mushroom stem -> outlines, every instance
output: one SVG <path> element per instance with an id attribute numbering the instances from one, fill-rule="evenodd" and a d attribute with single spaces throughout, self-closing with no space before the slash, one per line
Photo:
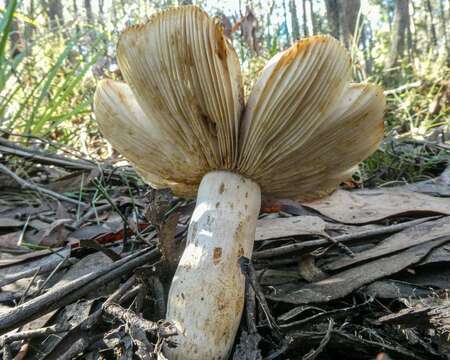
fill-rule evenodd
<path id="1" fill-rule="evenodd" d="M 169 293 L 167 315 L 167 319 L 173 321 L 178 330 L 178 335 L 173 339 L 177 344 L 176 348 L 165 348 L 169 359 L 226 359 L 229 355 L 239 325 L 244 303 L 244 294 L 245 280 L 240 270 L 239 261 L 240 256 L 251 257 L 257 220 L 260 208 L 261 194 L 259 185 L 241 175 L 224 171 L 213 171 L 203 177 L 198 192 L 197 203 L 190 222 L 186 247 L 175 274 Z"/>

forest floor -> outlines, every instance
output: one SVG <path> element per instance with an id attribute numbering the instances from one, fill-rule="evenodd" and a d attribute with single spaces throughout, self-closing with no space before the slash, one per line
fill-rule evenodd
<path id="1" fill-rule="evenodd" d="M 446 142 L 395 141 L 385 144 L 377 167 L 367 162 L 362 169 L 371 174 L 364 182 L 350 180 L 328 198 L 307 204 L 277 199 L 264 199 L 257 227 L 253 259 L 242 259 L 242 271 L 246 279 L 246 305 L 233 351 L 233 359 L 444 359 L 450 354 L 450 303 L 448 291 L 450 282 L 450 166 L 443 159 L 450 159 L 450 148 Z M 4 359 L 163 359 L 162 344 L 173 345 L 174 328 L 164 320 L 167 292 L 183 245 L 194 202 L 174 197 L 167 191 L 152 190 L 142 183 L 130 167 L 100 164 L 68 154 L 56 155 L 43 150 L 42 142 L 35 139 L 26 146 L 0 138 L 0 151 L 3 155 L 0 170 L 0 343 Z M 435 177 L 409 184 L 398 179 L 415 178 L 412 174 L 401 174 L 412 166 L 423 170 L 422 163 L 427 164 L 427 172 Z"/>

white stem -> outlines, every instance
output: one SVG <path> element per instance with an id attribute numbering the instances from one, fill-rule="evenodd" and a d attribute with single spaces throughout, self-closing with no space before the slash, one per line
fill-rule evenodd
<path id="1" fill-rule="evenodd" d="M 173 338 L 178 347 L 172 349 L 166 348 L 166 353 L 170 360 L 187 359 L 226 359 L 229 355 L 239 325 L 244 303 L 244 292 L 245 280 L 240 270 L 239 261 L 240 256 L 251 257 L 255 235 L 256 223 L 260 208 L 261 195 L 259 186 L 254 182 L 234 173 L 222 171 L 214 171 L 204 176 L 199 188 L 196 206 L 190 222 L 186 247 L 177 269 L 169 292 L 167 318 L 175 324 L 180 334 Z"/>

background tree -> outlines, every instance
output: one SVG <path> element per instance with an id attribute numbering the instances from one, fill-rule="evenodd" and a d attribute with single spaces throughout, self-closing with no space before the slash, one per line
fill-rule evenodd
<path id="1" fill-rule="evenodd" d="M 297 12 L 297 8 L 295 2 L 295 0 L 289 0 L 289 8 L 291 19 L 292 35 L 292 39 L 295 40 L 300 39 L 299 22 Z"/>
<path id="2" fill-rule="evenodd" d="M 391 67 L 395 65 L 398 59 L 403 55 L 406 44 L 407 31 L 408 31 L 410 22 L 409 11 L 409 0 L 395 0 L 395 15 L 394 24 L 393 28 L 391 41 L 390 54 L 388 58 L 387 67 Z"/>
<path id="3" fill-rule="evenodd" d="M 330 30 L 330 32 L 335 38 L 339 39 L 340 35 L 339 16 L 339 5 L 338 0 L 325 0 L 326 9 L 326 13 L 328 24 L 328 26 Z"/>
<path id="4" fill-rule="evenodd" d="M 64 24 L 63 5 L 61 1 L 62 0 L 45 0 L 41 2 L 43 3 L 44 9 L 48 17 L 50 26 L 51 28 L 55 28 L 55 26 Z"/>
<path id="5" fill-rule="evenodd" d="M 359 11 L 361 6 L 360 0 L 339 0 L 338 10 L 339 12 L 339 17 L 340 39 L 348 49 L 351 45 L 354 34 Z"/>

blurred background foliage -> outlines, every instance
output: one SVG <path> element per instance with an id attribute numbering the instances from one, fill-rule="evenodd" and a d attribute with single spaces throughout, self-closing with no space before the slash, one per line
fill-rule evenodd
<path id="1" fill-rule="evenodd" d="M 287 48 L 297 39 L 315 34 L 330 34 L 341 40 L 352 54 L 354 81 L 368 81 L 380 84 L 385 88 L 388 106 L 386 114 L 386 140 L 381 149 L 363 164 L 353 180 L 356 185 L 363 183 L 371 186 L 401 181 L 418 181 L 438 174 L 449 160 L 450 118 L 449 114 L 450 94 L 450 6 L 448 0 L 223 0 L 219 2 L 210 0 L 7 0 L 0 3 L 0 136 L 10 140 L 27 142 L 36 137 L 47 140 L 47 144 L 66 145 L 76 150 L 84 157 L 103 159 L 112 155 L 112 151 L 98 132 L 92 111 L 92 96 L 98 79 L 105 77 L 121 77 L 115 58 L 115 46 L 119 33 L 130 24 L 141 22 L 156 11 L 172 5 L 196 4 L 221 19 L 225 32 L 236 48 L 242 65 L 246 95 L 265 64 L 274 54 Z M 52 152 L 59 148 L 48 145 Z"/>

